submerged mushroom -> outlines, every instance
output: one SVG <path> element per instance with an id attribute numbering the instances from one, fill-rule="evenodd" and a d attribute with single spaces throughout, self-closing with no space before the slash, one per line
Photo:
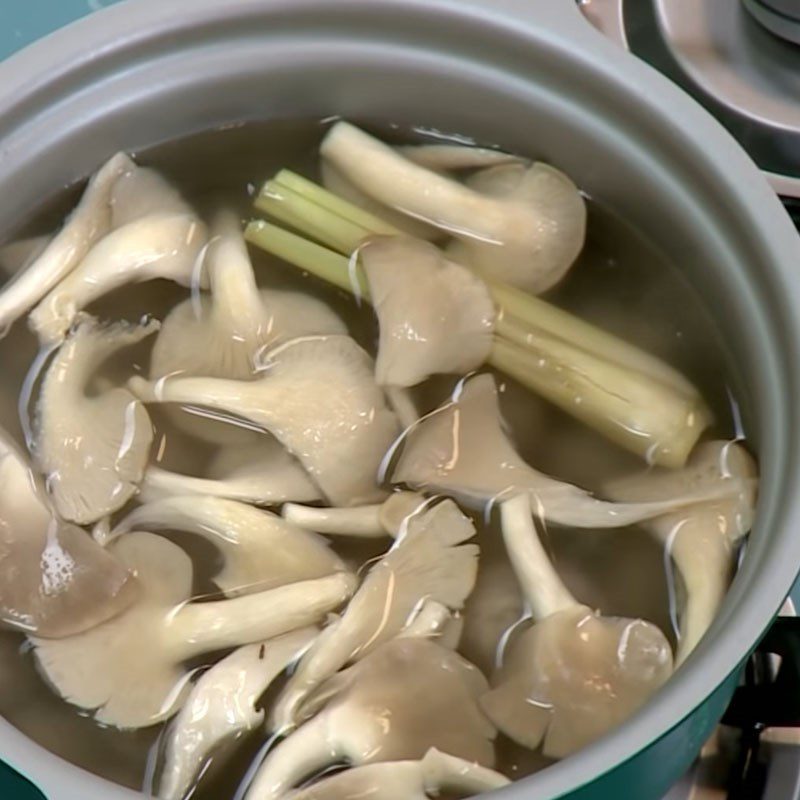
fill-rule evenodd
<path id="1" fill-rule="evenodd" d="M 0 330 L 6 329 L 31 308 L 59 282 L 75 269 L 96 242 L 108 233 L 112 226 L 111 195 L 112 189 L 121 176 L 135 168 L 135 164 L 124 154 L 119 153 L 114 156 L 90 179 L 78 205 L 65 222 L 63 227 L 47 245 L 35 261 L 17 275 L 0 293 Z"/>
<path id="2" fill-rule="evenodd" d="M 393 483 L 405 483 L 416 489 L 438 491 L 452 495 L 466 504 L 479 508 L 511 490 L 524 490 L 530 494 L 536 514 L 552 522 L 575 527 L 620 527 L 678 509 L 691 503 L 726 495 L 727 487 L 711 486 L 694 487 L 667 499 L 650 502 L 613 503 L 597 499 L 579 487 L 550 477 L 529 466 L 518 454 L 504 431 L 494 379 L 489 374 L 480 374 L 460 384 L 452 400 L 424 418 L 406 434 L 404 446 L 392 476 Z"/>
<path id="3" fill-rule="evenodd" d="M 198 655 L 264 640 L 317 622 L 347 599 L 355 586 L 353 576 L 340 572 L 324 578 L 301 582 L 232 599 L 206 602 L 190 602 L 193 573 L 190 559 L 177 545 L 152 534 L 136 531 L 110 543 L 108 550 L 136 575 L 142 590 L 138 602 L 115 618 L 81 634 L 56 640 L 33 639 L 38 664 L 45 677 L 65 700 L 81 708 L 93 711 L 97 721 L 121 728 L 135 728 L 153 725 L 168 718 L 179 708 L 186 695 L 190 675 L 183 663 Z"/>
<path id="4" fill-rule="evenodd" d="M 492 335 L 495 312 L 492 299 L 484 282 L 464 267 L 446 260 L 435 246 L 406 237 L 384 237 L 367 242 L 360 250 L 360 258 L 368 283 L 371 300 L 379 320 L 380 338 L 376 367 L 376 379 L 381 385 L 414 386 L 435 373 L 463 374 L 480 366 L 488 359 L 492 346 Z"/>
<path id="5" fill-rule="evenodd" d="M 685 601 L 681 616 L 676 664 L 681 664 L 696 646 L 714 620 L 725 597 L 735 569 L 739 543 L 750 530 L 754 516 L 757 485 L 756 465 L 743 446 L 735 442 L 710 441 L 696 447 L 686 467 L 680 470 L 659 470 L 635 475 L 608 483 L 605 487 L 609 496 L 619 501 L 632 502 L 658 501 L 704 487 L 729 487 L 727 495 L 646 521 L 644 526 L 664 544 L 682 579 L 685 589 Z"/>
<path id="6" fill-rule="evenodd" d="M 480 699 L 482 710 L 504 734 L 532 750 L 542 744 L 544 755 L 560 759 L 590 743 L 627 719 L 661 687 L 672 673 L 672 651 L 659 628 L 643 620 L 599 616 L 577 601 L 563 584 L 539 540 L 532 518 L 529 495 L 522 493 L 500 503 L 503 537 L 535 624 L 510 642 L 501 667 L 492 678 L 493 689 Z"/>
<path id="7" fill-rule="evenodd" d="M 90 250 L 75 268 L 54 287 L 31 313 L 29 320 L 31 327 L 43 342 L 56 342 L 61 340 L 74 322 L 79 312 L 104 295 L 122 286 L 160 278 L 169 279 L 187 287 L 191 284 L 198 258 L 206 241 L 206 230 L 202 222 L 192 214 L 153 214 L 135 220 L 109 233 Z"/>
<path id="8" fill-rule="evenodd" d="M 149 500 L 176 495 L 199 494 L 226 498 L 261 505 L 275 505 L 286 502 L 309 502 L 323 499 L 320 490 L 309 477 L 298 460 L 293 456 L 271 435 L 259 434 L 258 441 L 245 445 L 227 444 L 210 461 L 207 478 L 193 477 L 169 471 L 153 465 L 147 468 L 142 485 L 142 497 Z"/>
<path id="9" fill-rule="evenodd" d="M 267 641 L 239 648 L 205 672 L 192 689 L 182 709 L 171 724 L 165 751 L 165 759 L 160 778 L 158 796 L 162 800 L 183 800 L 202 776 L 212 756 L 216 759 L 223 748 L 227 749 L 236 739 L 260 726 L 264 719 L 264 711 L 256 709 L 256 703 L 276 678 L 291 664 L 314 637 L 317 628 L 304 628 Z"/>
<path id="10" fill-rule="evenodd" d="M 165 319 L 153 350 L 150 371 L 151 380 L 174 375 L 217 377 L 242 380 L 254 378 L 260 354 L 267 346 L 305 335 L 343 334 L 347 331 L 340 318 L 322 301 L 294 291 L 258 288 L 237 217 L 232 214 L 220 214 L 217 219 L 207 251 L 206 260 L 211 294 L 184 301 L 175 307 Z M 237 430 L 235 425 L 216 423 L 183 415 L 172 417 L 183 428 L 210 441 L 224 443 L 240 441 L 248 433 Z"/>
<path id="11" fill-rule="evenodd" d="M 397 635 L 412 619 L 422 603 L 435 601 L 451 609 L 460 609 L 474 586 L 477 572 L 478 546 L 463 543 L 475 534 L 474 526 L 451 501 L 446 501 L 409 518 L 405 529 L 389 552 L 373 566 L 340 619 L 327 627 L 304 656 L 274 706 L 271 717 L 272 730 L 282 730 L 296 723 L 298 708 L 310 692 L 348 663 L 362 659 L 380 645 Z"/>
<path id="12" fill-rule="evenodd" d="M 320 171 L 323 185 L 328 191 L 371 214 L 378 217 L 404 234 L 424 240 L 434 240 L 442 236 L 441 231 L 423 221 L 408 216 L 399 211 L 382 204 L 358 188 L 337 169 L 324 159 L 320 164 Z"/>
<path id="13" fill-rule="evenodd" d="M 192 210 L 179 191 L 155 169 L 136 166 L 131 161 L 131 168 L 123 173 L 113 186 L 110 197 L 112 217 L 111 229 L 116 229 L 136 220 L 155 214 L 191 214 Z"/>
<path id="14" fill-rule="evenodd" d="M 509 192 L 486 194 L 413 163 L 387 145 L 346 122 L 339 122 L 331 128 L 320 148 L 321 155 L 359 189 L 382 203 L 448 232 L 458 239 L 465 262 L 487 276 L 539 294 L 555 285 L 569 269 L 583 246 L 586 222 L 585 204 L 577 188 L 563 173 L 545 164 L 503 166 L 495 169 L 518 170 L 518 178 Z"/>
<path id="15" fill-rule="evenodd" d="M 274 800 L 326 768 L 344 761 L 354 766 L 378 762 L 422 758 L 431 747 L 482 766 L 493 767 L 495 730 L 478 709 L 477 699 L 487 688 L 485 678 L 475 667 L 453 652 L 421 638 L 399 638 L 382 645 L 370 655 L 322 685 L 301 710 L 304 717 L 315 715 L 280 743 L 267 755 L 246 795 L 246 800 Z"/>
<path id="16" fill-rule="evenodd" d="M 118 323 L 104 326 L 90 318 L 84 318 L 59 349 L 44 378 L 36 416 L 34 454 L 37 467 L 44 474 L 57 511 L 64 519 L 81 524 L 89 524 L 122 507 L 136 492 L 145 470 L 153 434 L 151 422 L 143 404 L 127 389 L 117 387 L 103 388 L 89 395 L 89 385 L 98 368 L 120 350 L 137 343 L 157 330 L 158 324 L 153 321 L 140 325 Z"/>
<path id="17" fill-rule="evenodd" d="M 136 580 L 125 567 L 77 527 L 62 523 L 53 516 L 26 460 L 5 433 L 0 433 L 0 623 L 42 637 L 61 637 L 74 635 L 106 621 L 128 608 L 138 596 Z"/>
<path id="18" fill-rule="evenodd" d="M 384 496 L 377 484 L 377 475 L 383 456 L 398 432 L 397 420 L 387 406 L 382 392 L 374 381 L 370 357 L 352 340 L 344 335 L 295 339 L 268 352 L 260 369 L 260 377 L 252 381 L 197 377 L 175 377 L 152 384 L 134 377 L 129 384 L 134 391 L 149 402 L 188 403 L 236 414 L 270 431 L 302 464 L 330 501 L 337 505 L 352 505 L 371 502 Z"/>
<path id="19" fill-rule="evenodd" d="M 393 761 L 371 764 L 347 770 L 321 780 L 288 795 L 289 800 L 352 800 L 356 798 L 368 798 L 372 800 L 425 800 L 443 795 L 469 797 L 503 787 L 511 783 L 506 777 L 495 771 L 466 760 L 446 754 L 432 747 L 420 761 Z"/>
<path id="20" fill-rule="evenodd" d="M 452 143 L 438 143 L 400 146 L 396 150 L 403 156 L 419 166 L 438 171 L 451 171 L 480 169 L 511 164 L 524 166 L 530 164 L 526 159 L 497 149 Z"/>
<path id="21" fill-rule="evenodd" d="M 368 538 L 397 537 L 400 533 L 404 523 L 411 515 L 422 510 L 428 502 L 423 496 L 412 492 L 394 492 L 381 504 L 342 508 L 305 506 L 294 503 L 286 503 L 282 509 L 282 516 L 288 521 L 303 528 L 320 533 Z"/>
<path id="22" fill-rule="evenodd" d="M 186 532 L 204 537 L 221 552 L 224 566 L 212 580 L 228 597 L 256 590 L 262 590 L 328 575 L 344 569 L 344 565 L 322 537 L 292 525 L 276 515 L 240 502 L 207 496 L 176 496 L 146 503 L 136 508 L 121 521 L 110 534 L 111 539 L 134 530 L 162 531 L 166 530 Z"/>

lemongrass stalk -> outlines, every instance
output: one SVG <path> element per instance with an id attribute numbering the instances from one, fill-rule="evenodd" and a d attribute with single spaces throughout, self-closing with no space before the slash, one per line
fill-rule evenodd
<path id="1" fill-rule="evenodd" d="M 488 363 L 513 378 L 625 448 L 654 463 L 675 467 L 682 465 L 705 427 L 713 420 L 697 389 L 682 375 L 666 363 L 607 332 L 535 296 L 504 284 L 486 283 L 497 307 L 494 344 Z M 265 222 L 249 224 L 245 236 L 252 243 L 333 284 L 369 300 L 368 284 L 357 256 L 357 248 L 368 236 L 388 233 L 386 222 L 380 231 L 376 217 L 287 170 L 267 184 L 257 205 L 296 229 L 319 240 L 322 247 Z"/>

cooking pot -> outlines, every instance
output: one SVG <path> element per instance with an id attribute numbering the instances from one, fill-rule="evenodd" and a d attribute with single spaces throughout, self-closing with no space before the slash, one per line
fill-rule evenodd
<path id="1" fill-rule="evenodd" d="M 591 29 L 571 0 L 226 0 L 129 0 L 60 31 L 0 64 L 0 239 L 59 188 L 85 176 L 116 149 L 132 150 L 195 131 L 250 119 L 339 115 L 418 124 L 461 133 L 552 162 L 574 177 L 585 191 L 638 228 L 680 268 L 711 311 L 727 348 L 735 391 L 761 464 L 762 482 L 757 518 L 742 566 L 718 618 L 700 646 L 658 696 L 620 729 L 574 756 L 497 793 L 498 799 L 657 800 L 690 764 L 722 714 L 736 684 L 740 667 L 776 614 L 800 567 L 800 448 L 794 446 L 800 420 L 800 240 L 766 181 L 738 145 L 709 115 L 673 85 Z M 53 800 L 123 800 L 139 796 L 58 759 L 0 719 L 0 756 Z M 21 799 L 27 790 L 17 783 L 1 795 Z"/>

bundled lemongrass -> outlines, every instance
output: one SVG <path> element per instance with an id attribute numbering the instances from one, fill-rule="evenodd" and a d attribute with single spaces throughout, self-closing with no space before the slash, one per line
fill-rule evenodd
<path id="1" fill-rule="evenodd" d="M 621 446 L 656 464 L 672 467 L 682 466 L 703 430 L 711 423 L 711 414 L 695 386 L 668 364 L 607 332 L 535 296 L 504 283 L 486 283 L 495 306 L 494 337 L 487 362 Z M 398 236 L 402 233 L 383 220 L 290 171 L 283 170 L 265 184 L 255 203 L 260 211 L 303 235 L 260 220 L 249 223 L 245 235 L 249 242 L 283 260 L 367 301 L 371 297 L 359 249 L 376 236 Z"/>

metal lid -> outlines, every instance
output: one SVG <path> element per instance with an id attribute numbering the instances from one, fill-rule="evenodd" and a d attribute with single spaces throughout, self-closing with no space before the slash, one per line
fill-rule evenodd
<path id="1" fill-rule="evenodd" d="M 727 0 L 642 0 L 633 3 L 622 0 L 583 0 L 581 7 L 586 15 L 599 29 L 676 82 L 711 112 L 732 133 L 771 180 L 776 191 L 785 196 L 800 198 L 800 47 L 774 35 L 775 21 L 783 33 L 800 33 L 800 4 L 792 0 L 745 0 L 741 3 Z"/>

